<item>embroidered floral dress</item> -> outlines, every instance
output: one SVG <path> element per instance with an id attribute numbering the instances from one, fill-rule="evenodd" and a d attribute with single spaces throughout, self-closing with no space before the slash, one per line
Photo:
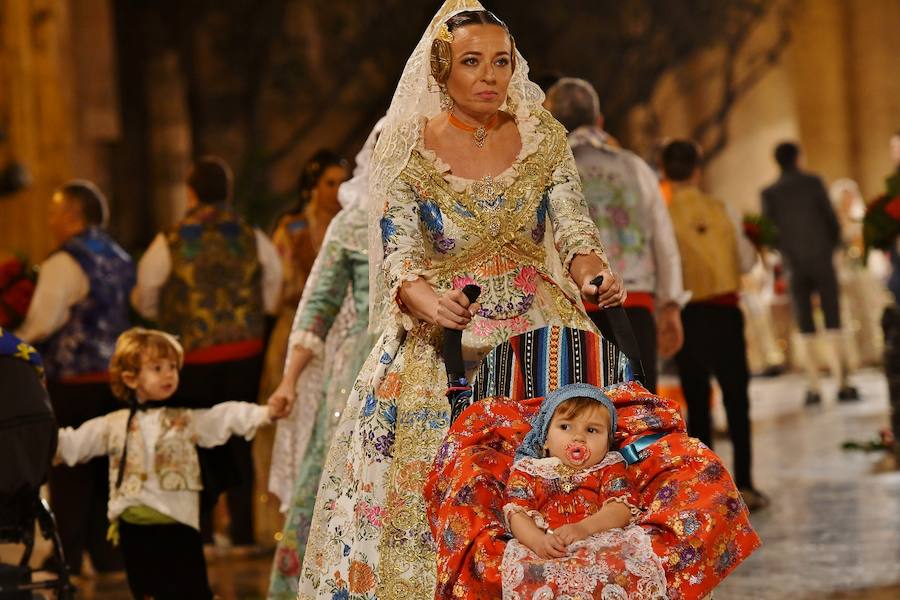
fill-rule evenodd
<path id="1" fill-rule="evenodd" d="M 632 523 L 628 527 L 608 530 L 569 545 L 566 556 L 556 559 L 541 559 L 530 549 L 514 538 L 507 544 L 502 563 L 503 598 L 507 600 L 543 600 L 553 598 L 589 599 L 593 598 L 640 599 L 655 600 L 666 597 L 666 581 L 661 562 L 653 550 L 650 537 L 641 527 Z M 622 457 L 618 452 L 609 452 L 600 463 L 585 470 L 573 472 L 553 457 L 540 459 L 526 457 L 516 462 L 507 483 L 504 513 L 507 523 L 515 512 L 524 512 L 542 529 L 554 529 L 579 522 L 597 512 L 608 502 L 621 502 L 627 505 L 635 517 L 640 514 L 638 503 Z"/>
<path id="2" fill-rule="evenodd" d="M 316 357 L 307 367 L 299 380 L 295 408 L 290 418 L 278 423 L 269 488 L 275 490 L 288 506 L 287 516 L 273 566 L 268 598 L 295 598 L 302 560 L 325 455 L 355 379 L 376 339 L 368 333 L 368 297 L 367 216 L 365 207 L 353 207 L 338 214 L 329 227 L 319 256 L 307 281 L 307 288 L 296 314 L 290 339 L 290 347 L 301 346 L 313 351 Z"/>
<path id="3" fill-rule="evenodd" d="M 518 333 L 552 323 L 592 330 L 572 281 L 565 273 L 574 255 L 593 252 L 604 256 L 596 228 L 588 217 L 576 169 L 563 128 L 542 109 L 517 122 L 523 146 L 512 166 L 498 176 L 475 182 L 453 176 L 435 154 L 425 149 L 419 141 L 384 207 L 380 224 L 384 249 L 383 271 L 394 300 L 403 282 L 422 277 L 439 293 L 471 283 L 481 286 L 481 309 L 463 335 L 464 355 L 476 361 L 489 349 Z M 340 422 L 324 468 L 300 580 L 300 598 L 391 599 L 433 598 L 435 586 L 435 547 L 426 521 L 423 487 L 432 462 L 449 424 L 445 368 L 440 357 L 441 329 L 414 319 L 395 302 L 391 322 L 379 324 L 383 333 L 357 379 Z"/>

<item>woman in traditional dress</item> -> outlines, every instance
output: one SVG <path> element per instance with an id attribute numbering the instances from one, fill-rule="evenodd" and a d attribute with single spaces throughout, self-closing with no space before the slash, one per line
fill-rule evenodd
<path id="1" fill-rule="evenodd" d="M 273 393 L 273 398 L 286 400 L 294 408 L 289 418 L 279 423 L 275 440 L 269 487 L 282 500 L 282 511 L 288 511 L 272 570 L 269 594 L 270 599 L 296 598 L 299 573 L 325 454 L 357 374 L 375 342 L 375 336 L 368 332 L 369 269 L 367 251 L 368 193 L 369 164 L 383 119 L 375 127 L 357 157 L 353 178 L 340 186 L 338 196 L 343 208 L 330 225 L 303 292 L 290 335 L 287 363 L 281 382 Z"/>
<path id="2" fill-rule="evenodd" d="M 354 385 L 326 460 L 300 577 L 299 598 L 389 599 L 433 598 L 436 581 L 435 548 L 426 518 L 422 486 L 449 424 L 445 369 L 439 353 L 443 327 L 463 330 L 463 355 L 472 362 L 512 335 L 549 324 L 594 329 L 581 303 L 581 295 L 603 306 L 620 305 L 626 295 L 619 278 L 610 271 L 595 227 L 589 217 L 564 129 L 542 108 L 543 94 L 527 77 L 527 67 L 504 24 L 475 1 L 448 0 L 432 21 L 401 75 L 373 160 L 370 188 L 374 205 L 370 222 L 371 324 L 383 331 Z M 482 288 L 478 303 L 470 305 L 460 289 L 471 282 Z M 590 282 L 600 274 L 605 279 L 599 288 Z"/>
<path id="3" fill-rule="evenodd" d="M 347 176 L 346 161 L 334 152 L 325 149 L 318 151 L 305 165 L 298 180 L 298 199 L 295 205 L 279 217 L 273 235 L 273 242 L 282 260 L 283 268 L 283 279 L 280 310 L 268 344 L 259 395 L 263 400 L 270 395 L 281 379 L 292 321 L 303 289 L 331 221 L 341 208 L 338 198 L 338 188 Z"/>

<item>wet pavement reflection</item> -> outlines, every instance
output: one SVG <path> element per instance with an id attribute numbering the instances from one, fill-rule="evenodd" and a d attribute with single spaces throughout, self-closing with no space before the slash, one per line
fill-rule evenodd
<path id="1" fill-rule="evenodd" d="M 803 406 L 803 378 L 791 375 L 770 379 L 754 379 L 751 387 L 756 485 L 771 496 L 772 506 L 752 515 L 752 521 L 763 540 L 763 547 L 742 565 L 715 593 L 716 600 L 833 598 L 848 599 L 900 599 L 900 475 L 884 452 L 845 451 L 840 447 L 845 440 L 869 441 L 888 423 L 887 387 L 881 374 L 871 370 L 854 377 L 864 399 L 847 405 L 827 401 L 835 396 L 833 388 L 824 388 L 825 406 L 808 408 Z M 730 447 L 723 439 L 715 448 L 730 465 Z"/>

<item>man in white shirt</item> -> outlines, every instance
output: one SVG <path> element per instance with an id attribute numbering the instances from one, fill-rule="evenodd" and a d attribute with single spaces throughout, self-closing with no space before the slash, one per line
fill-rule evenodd
<path id="1" fill-rule="evenodd" d="M 277 311 L 282 279 L 282 267 L 276 250 L 270 240 L 259 230 L 250 226 L 230 209 L 233 173 L 220 157 L 204 157 L 194 165 L 187 177 L 188 214 L 172 228 L 156 237 L 138 264 L 137 284 L 132 294 L 132 304 L 141 315 L 157 322 L 159 328 L 178 336 L 185 349 L 185 363 L 179 395 L 186 406 L 206 408 L 227 400 L 256 401 L 262 366 L 265 315 Z M 233 437 L 227 445 L 206 452 L 205 465 L 210 465 L 204 499 L 213 500 L 220 488 L 226 488 L 231 519 L 231 542 L 236 545 L 253 545 L 253 466 L 250 442 Z M 200 517 L 205 538 L 210 539 L 210 510 L 205 510 Z"/>
<path id="2" fill-rule="evenodd" d="M 129 326 L 128 296 L 134 284 L 134 267 L 130 256 L 103 231 L 108 211 L 105 196 L 92 182 L 75 180 L 63 185 L 52 195 L 47 226 L 58 248 L 42 264 L 35 293 L 24 322 L 16 334 L 25 341 L 36 345 L 43 356 L 48 388 L 58 425 L 76 427 L 90 419 L 109 413 L 119 407 L 108 386 L 107 368 L 118 335 Z M 106 540 L 106 498 L 108 494 L 107 458 L 99 458 L 74 469 L 53 468 L 49 481 L 52 501 L 66 558 L 73 573 L 80 573 L 83 553 L 87 549 L 97 572 L 121 569 L 120 555 Z"/>
<path id="3" fill-rule="evenodd" d="M 562 78 L 548 90 L 547 102 L 552 113 L 569 131 L 569 141 L 582 181 L 589 212 L 600 232 L 611 268 L 622 275 L 629 294 L 625 306 L 639 345 L 648 389 L 655 392 L 657 381 L 657 353 L 668 358 L 678 351 L 683 341 L 680 311 L 688 296 L 683 289 L 680 257 L 671 221 L 656 178 L 649 166 L 638 156 L 617 146 L 602 128 L 603 121 L 597 93 L 591 84 L 583 79 Z M 602 330 L 602 312 L 597 306 L 587 306 L 588 313 Z"/>

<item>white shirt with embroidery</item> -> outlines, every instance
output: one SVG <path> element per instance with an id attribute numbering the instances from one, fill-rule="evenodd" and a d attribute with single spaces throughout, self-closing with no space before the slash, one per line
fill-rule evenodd
<path id="1" fill-rule="evenodd" d="M 134 419 L 137 423 L 144 441 L 144 448 L 128 448 L 129 452 L 143 451 L 147 478 L 142 484 L 140 492 L 134 495 L 119 495 L 109 500 L 108 517 L 111 522 L 120 516 L 127 508 L 135 506 L 146 506 L 189 526 L 199 530 L 199 492 L 189 490 L 173 491 L 163 490 L 157 477 L 155 466 L 155 446 L 160 433 L 160 425 L 165 405 L 135 413 Z M 233 435 L 239 435 L 250 441 L 254 436 L 257 428 L 270 422 L 267 406 L 229 400 L 211 408 L 191 410 L 191 420 L 197 446 L 209 448 L 224 444 Z M 69 427 L 60 429 L 57 453 L 57 459 L 66 465 L 73 466 L 107 454 L 109 429 L 112 420 L 107 415 L 89 420 L 76 429 Z"/>

